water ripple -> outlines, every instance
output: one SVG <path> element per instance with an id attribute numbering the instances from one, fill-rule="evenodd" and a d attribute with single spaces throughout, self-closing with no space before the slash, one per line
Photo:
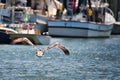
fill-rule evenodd
<path id="1" fill-rule="evenodd" d="M 56 47 L 57 48 L 52 49 L 45 53 L 43 57 L 40 58 L 35 55 L 36 54 L 34 50 L 31 46 L 27 45 L 0 45 L 0 79 L 3 80 L 119 80 L 120 78 L 120 42 L 119 44 L 120 38 L 118 38 L 112 37 L 114 38 L 94 39 L 86 39 L 78 38 L 74 39 L 68 38 L 52 38 L 51 43 L 58 41 L 64 45 L 69 49 L 70 53 L 70 55 L 68 56 L 64 55 L 64 54 L 60 49 Z M 41 49 L 43 49 L 48 46 L 46 45 L 38 45 L 37 47 Z"/>

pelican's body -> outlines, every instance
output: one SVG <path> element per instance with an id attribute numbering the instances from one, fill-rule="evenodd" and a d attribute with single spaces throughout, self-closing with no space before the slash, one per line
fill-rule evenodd
<path id="1" fill-rule="evenodd" d="M 37 54 L 36 55 L 40 57 L 43 56 L 44 52 L 48 51 L 48 50 L 57 46 L 58 47 L 67 55 L 69 55 L 69 51 L 60 43 L 58 42 L 56 42 L 52 44 L 45 49 L 44 50 L 40 50 L 35 47 L 35 48 L 37 52 Z"/>

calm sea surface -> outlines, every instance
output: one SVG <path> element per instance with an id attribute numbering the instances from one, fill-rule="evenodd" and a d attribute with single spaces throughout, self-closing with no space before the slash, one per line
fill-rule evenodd
<path id="1" fill-rule="evenodd" d="M 70 51 L 70 55 L 68 56 L 64 55 L 64 54 L 60 49 L 56 47 L 52 49 L 45 53 L 43 57 L 40 58 L 35 55 L 36 54 L 34 50 L 31 46 L 27 45 L 0 45 L 0 80 L 120 80 L 120 36 L 113 36 L 109 38 L 96 38 L 98 39 L 93 38 L 89 39 L 81 38 L 73 38 L 75 39 L 69 38 L 51 38 L 51 43 L 52 43 L 57 41 L 61 43 Z M 41 49 L 43 49 L 47 47 L 49 45 L 38 45 L 37 47 Z"/>

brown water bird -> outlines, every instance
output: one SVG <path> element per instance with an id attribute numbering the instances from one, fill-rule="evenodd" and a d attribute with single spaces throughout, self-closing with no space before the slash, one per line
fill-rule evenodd
<path id="1" fill-rule="evenodd" d="M 70 54 L 68 50 L 68 49 L 65 48 L 61 43 L 57 42 L 54 43 L 50 45 L 46 48 L 43 50 L 41 50 L 34 46 L 34 48 L 37 52 L 37 54 L 36 55 L 40 57 L 43 56 L 44 53 L 50 49 L 51 49 L 57 46 L 59 48 L 66 54 L 64 55 L 69 55 Z"/>

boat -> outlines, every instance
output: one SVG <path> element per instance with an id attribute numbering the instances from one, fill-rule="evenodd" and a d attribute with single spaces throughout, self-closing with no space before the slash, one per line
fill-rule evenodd
<path id="1" fill-rule="evenodd" d="M 118 22 L 115 22 L 114 27 L 112 31 L 112 34 L 115 35 L 119 35 L 120 33 L 120 21 L 116 21 Z"/>
<path id="2" fill-rule="evenodd" d="M 50 37 L 47 35 L 42 35 L 42 33 L 38 27 L 38 23 L 36 21 L 36 15 L 32 13 L 34 12 L 32 11 L 31 11 L 30 7 L 24 7 L 10 6 L 12 7 L 2 8 L 0 10 L 0 21 L 1 19 L 0 24 L 1 22 L 0 29 L 1 31 L 5 31 L 8 35 L 9 34 L 12 39 L 14 39 L 22 37 L 26 37 L 31 40 L 34 44 L 39 45 L 48 45 L 50 42 Z"/>
<path id="3" fill-rule="evenodd" d="M 24 29 L 26 28 L 22 26 L 20 27 L 17 26 L 22 25 L 20 24 L 11 24 L 9 28 L 1 26 L 0 27 L 0 31 L 3 31 L 10 35 L 11 39 L 14 39 L 12 40 L 22 37 L 26 37 L 34 43 L 34 44 L 39 45 L 48 45 L 50 42 L 50 37 L 49 36 L 41 35 L 39 30 L 33 26 L 30 28 L 29 28 Z M 13 27 L 12 25 L 13 25 L 15 26 Z M 25 44 L 27 43 L 22 43 Z"/>
<path id="4" fill-rule="evenodd" d="M 50 21 L 48 22 L 49 28 L 49 35 L 56 37 L 109 37 L 111 33 L 111 31 L 113 27 L 113 25 L 111 24 L 107 25 L 101 24 L 92 23 L 88 22 L 90 23 L 86 22 L 71 21 L 60 21 L 54 20 L 56 21 Z"/>
<path id="5" fill-rule="evenodd" d="M 63 11 L 63 16 L 61 18 L 53 19 L 49 20 L 47 24 L 48 24 L 48 31 L 50 36 L 61 37 L 110 37 L 112 29 L 113 29 L 113 25 L 115 22 L 114 15 L 112 11 L 108 8 L 109 4 L 108 5 L 107 0 L 96 0 L 96 3 L 95 0 L 84 0 L 81 4 L 81 6 L 79 1 L 78 4 L 79 2 L 79 6 L 78 6 L 80 11 L 77 15 L 73 13 L 74 11 L 73 5 L 69 4 L 71 3 L 75 4 L 77 2 L 73 2 L 76 0 L 66 0 L 68 1 L 67 4 L 68 4 L 66 10 L 68 12 Z M 84 2 L 85 1 L 87 2 Z M 105 1 L 107 2 L 104 2 Z"/>

